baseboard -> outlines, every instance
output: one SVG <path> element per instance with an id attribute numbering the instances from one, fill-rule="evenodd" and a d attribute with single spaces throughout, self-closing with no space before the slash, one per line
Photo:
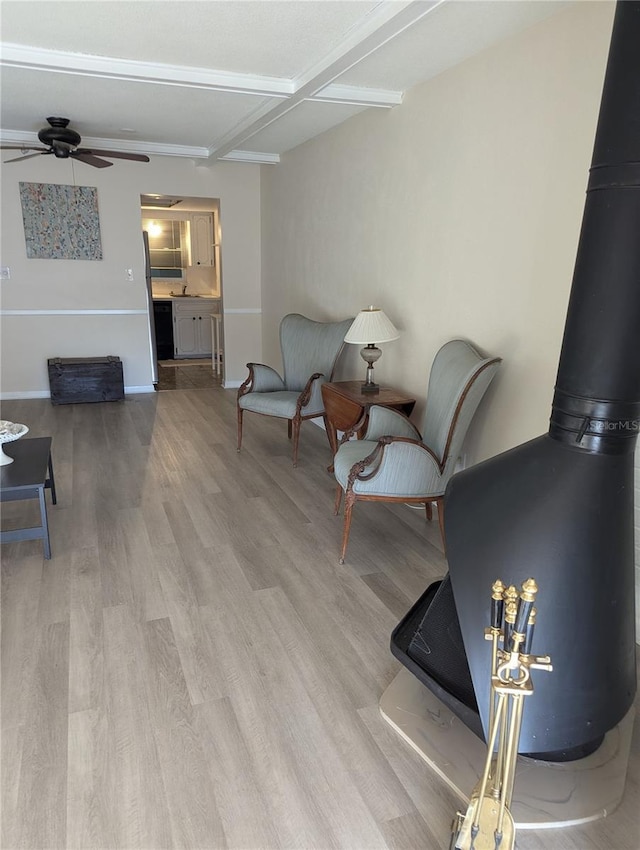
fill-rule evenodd
<path id="1" fill-rule="evenodd" d="M 50 398 L 50 390 L 37 390 L 35 391 L 26 391 L 4 392 L 0 393 L 0 401 Z M 123 388 L 126 395 L 133 394 L 154 393 L 154 385 L 142 385 L 140 386 L 127 386 Z"/>
<path id="2" fill-rule="evenodd" d="M 143 385 L 141 386 L 125 386 L 124 389 L 125 395 L 140 393 L 151 393 L 155 391 L 154 385 Z"/>
<path id="3" fill-rule="evenodd" d="M 50 398 L 50 392 L 47 390 L 40 390 L 36 391 L 26 391 L 6 392 L 0 393 L 0 400 L 36 399 L 37 398 Z"/>

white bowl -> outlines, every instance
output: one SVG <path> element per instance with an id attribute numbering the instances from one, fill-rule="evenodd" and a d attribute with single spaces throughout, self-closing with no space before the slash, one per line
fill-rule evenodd
<path id="1" fill-rule="evenodd" d="M 0 420 L 0 466 L 9 464 L 13 462 L 13 458 L 5 454 L 2 447 L 4 443 L 14 441 L 28 433 L 29 429 L 26 425 L 5 420 Z"/>

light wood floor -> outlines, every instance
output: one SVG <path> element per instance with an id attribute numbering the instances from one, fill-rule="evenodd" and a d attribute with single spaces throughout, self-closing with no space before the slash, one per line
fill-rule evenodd
<path id="1" fill-rule="evenodd" d="M 452 816 L 461 803 L 378 715 L 378 698 L 400 668 L 388 649 L 390 631 L 429 582 L 446 571 L 435 522 L 427 525 L 421 512 L 372 503 L 357 505 L 346 565 L 337 564 L 342 520 L 332 516 L 333 478 L 327 474 L 328 448 L 324 432 L 307 422 L 302 429 L 299 468 L 292 469 L 285 423 L 247 414 L 243 453 L 235 451 L 235 392 L 216 389 L 148 394 L 117 403 L 53 406 L 46 400 L 5 402 L 1 416 L 30 425 L 30 436 L 52 435 L 59 504 L 49 509 L 53 557 L 45 562 L 39 541 L 7 544 L 2 552 L 2 848 L 149 849 L 164 848 L 279 848 L 430 849 L 448 848 Z M 606 820 L 572 830 L 519 834 L 518 849 L 637 850 L 639 745 L 636 734 L 627 793 L 619 810 Z M 3 524 L 22 522 L 34 503 L 4 504 Z"/>

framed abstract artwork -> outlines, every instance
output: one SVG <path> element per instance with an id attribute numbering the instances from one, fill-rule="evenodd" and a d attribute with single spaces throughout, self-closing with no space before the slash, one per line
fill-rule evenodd
<path id="1" fill-rule="evenodd" d="M 27 259 L 40 259 L 102 260 L 102 252 L 97 195 L 97 189 L 93 187 L 20 182 L 19 186 L 26 246 Z"/>

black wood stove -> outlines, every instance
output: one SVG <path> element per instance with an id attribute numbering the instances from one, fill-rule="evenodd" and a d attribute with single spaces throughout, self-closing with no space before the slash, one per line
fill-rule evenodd
<path id="1" fill-rule="evenodd" d="M 535 678 L 535 696 L 525 710 L 519 751 L 552 761 L 577 759 L 591 752 L 628 711 L 636 693 L 634 609 L 633 465 L 634 450 L 640 425 L 640 3 L 626 1 L 617 5 L 582 225 L 548 433 L 456 475 L 445 494 L 445 521 L 449 574 L 439 586 L 428 589 L 396 629 L 391 641 L 394 654 L 480 736 L 487 734 L 489 698 L 489 646 L 481 637 L 489 618 L 490 587 L 497 577 L 519 585 L 531 575 L 539 584 L 539 608 L 533 651 L 552 654 L 554 673 Z"/>

